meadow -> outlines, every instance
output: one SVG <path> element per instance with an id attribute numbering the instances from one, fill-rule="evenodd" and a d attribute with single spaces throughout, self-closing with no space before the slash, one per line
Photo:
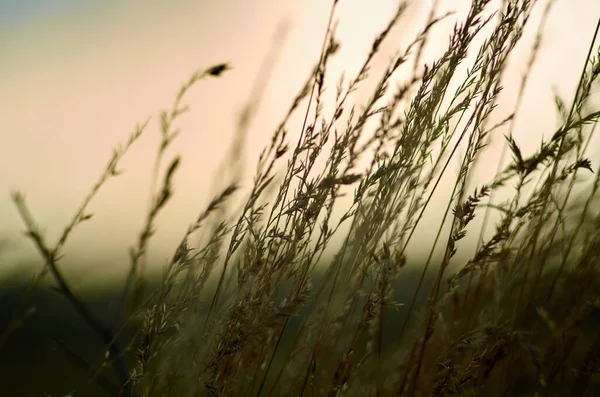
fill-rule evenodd
<path id="1" fill-rule="evenodd" d="M 106 166 L 54 245 L 49 243 L 21 191 L 11 195 L 28 237 L 45 263 L 26 289 L 6 293 L 11 315 L 0 315 L 0 355 L 3 366 L 18 358 L 21 348 L 64 321 L 61 338 L 52 338 L 61 361 L 31 362 L 29 374 L 13 378 L 12 395 L 40 383 L 48 395 L 165 396 L 587 396 L 600 395 L 600 171 L 594 134 L 599 119 L 600 19 L 590 42 L 573 99 L 557 96 L 547 116 L 558 121 L 532 153 L 522 150 L 515 122 L 544 38 L 544 22 L 555 2 L 473 0 L 466 17 L 457 19 L 444 51 L 433 63 L 422 60 L 434 26 L 455 16 L 437 13 L 434 5 L 424 26 L 406 47 L 398 49 L 385 69 L 373 76 L 372 64 L 395 25 L 402 23 L 408 5 L 402 1 L 374 41 L 358 73 L 332 80 L 328 68 L 343 44 L 336 39 L 335 11 L 340 0 L 334 0 L 319 58 L 250 172 L 243 164 L 246 133 L 255 108 L 251 102 L 240 117 L 229 151 L 213 181 L 215 194 L 182 235 L 180 242 L 158 275 L 148 273 L 149 264 L 165 262 L 147 255 L 160 216 L 177 190 L 173 180 L 182 159 L 169 150 L 180 133 L 178 123 L 190 110 L 185 97 L 208 79 L 225 79 L 233 65 L 224 63 L 198 69 L 182 84 L 172 104 L 158 116 L 161 138 L 154 162 L 150 206 L 130 253 L 129 271 L 121 287 L 96 300 L 79 296 L 62 270 L 64 248 L 79 225 L 96 219 L 88 208 L 100 190 L 121 173 L 120 162 L 145 132 L 150 120 L 142 121 L 122 144 L 116 146 Z M 512 54 L 526 32 L 537 32 L 512 110 L 506 113 L 498 106 Z M 411 258 L 407 249 L 423 226 L 432 240 L 424 259 Z M 487 146 L 499 140 L 506 150 L 498 164 L 486 159 Z M 422 223 L 433 207 L 445 209 L 434 227 Z M 442 180 L 452 180 L 452 190 L 444 202 L 436 194 Z M 473 175 L 479 167 L 496 170 L 491 180 L 480 180 Z M 532 25 L 529 18 L 538 7 L 544 9 L 540 24 Z M 356 101 L 366 84 L 369 94 L 364 101 Z M 250 186 L 242 182 L 249 171 L 253 176 Z"/>

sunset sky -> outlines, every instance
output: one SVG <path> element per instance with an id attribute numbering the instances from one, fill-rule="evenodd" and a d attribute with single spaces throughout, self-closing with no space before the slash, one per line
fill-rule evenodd
<path id="1" fill-rule="evenodd" d="M 219 78 L 199 83 L 186 100 L 192 109 L 179 123 L 182 131 L 166 157 L 182 154 L 182 165 L 175 179 L 175 197 L 159 219 L 159 229 L 150 251 L 163 262 L 189 224 L 208 201 L 214 173 L 226 151 L 236 125 L 237 116 L 251 94 L 263 58 L 278 42 L 273 36 L 287 29 L 282 50 L 269 77 L 266 92 L 246 143 L 247 174 L 252 175 L 257 156 L 317 60 L 330 6 L 330 0 L 165 0 L 0 0 L 0 239 L 9 238 L 9 252 L 5 252 L 0 277 L 4 271 L 12 271 L 15 258 L 36 257 L 32 244 L 19 234 L 24 228 L 9 195 L 15 188 L 25 193 L 31 212 L 53 243 L 106 165 L 115 143 L 125 141 L 137 123 L 152 117 L 148 130 L 124 159 L 121 166 L 125 173 L 107 184 L 89 209 L 96 216 L 74 232 L 65 252 L 85 262 L 72 272 L 86 273 L 86 277 L 123 274 L 125 267 L 115 265 L 91 270 L 81 267 L 107 257 L 111 263 L 126 263 L 128 249 L 134 242 L 147 210 L 152 162 L 158 145 L 158 111 L 170 106 L 177 90 L 196 68 L 228 61 L 233 69 Z M 600 12 L 600 2 L 593 0 L 558 0 L 547 24 L 544 45 L 517 124 L 517 138 L 527 152 L 538 146 L 542 132 L 550 135 L 557 122 L 552 97 L 553 89 L 570 101 Z M 397 5 L 397 0 L 342 0 L 337 14 L 342 51 L 331 66 L 333 76 L 346 69 L 351 76 L 364 58 L 376 33 L 381 29 Z M 415 1 L 374 66 L 374 73 L 381 69 L 395 49 L 409 42 L 427 14 L 431 1 Z M 532 39 L 545 2 L 539 2 L 526 38 L 516 51 L 507 84 L 507 99 L 514 93 L 530 51 Z M 454 21 L 463 15 L 470 1 L 441 0 L 443 10 L 457 9 L 457 14 L 437 29 L 428 51 L 429 60 L 442 49 Z M 488 157 L 495 168 L 500 146 L 493 146 Z M 507 102 L 503 115 L 512 109 Z"/>

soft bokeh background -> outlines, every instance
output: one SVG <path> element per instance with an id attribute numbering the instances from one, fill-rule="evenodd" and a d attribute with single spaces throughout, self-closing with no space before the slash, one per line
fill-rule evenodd
<path id="1" fill-rule="evenodd" d="M 147 210 L 152 163 L 158 144 L 158 111 L 169 106 L 180 85 L 197 68 L 228 61 L 234 68 L 221 78 L 205 81 L 194 88 L 187 100 L 193 110 L 179 121 L 182 131 L 168 154 L 181 153 L 184 161 L 175 179 L 176 196 L 159 218 L 159 229 L 151 245 L 151 256 L 162 264 L 190 222 L 210 199 L 212 177 L 226 154 L 240 111 L 250 97 L 264 57 L 280 42 L 284 45 L 270 74 L 262 103 L 245 144 L 247 175 L 252 175 L 257 156 L 317 60 L 331 1 L 321 0 L 198 0 L 146 1 L 0 0 L 0 240 L 8 241 L 2 252 L 0 278 L 24 267 L 23 259 L 36 257 L 33 245 L 18 233 L 24 228 L 8 193 L 15 188 L 25 193 L 31 210 L 50 242 L 55 240 L 105 166 L 115 144 L 126 139 L 137 123 L 152 115 L 149 129 L 121 163 L 126 173 L 110 181 L 89 208 L 96 216 L 76 229 L 66 248 L 69 277 L 80 282 L 120 277 L 126 272 L 127 250 L 134 242 Z M 517 124 L 517 139 L 527 154 L 538 146 L 542 134 L 551 135 L 557 122 L 553 101 L 553 89 L 567 100 L 571 100 L 600 10 L 600 2 L 593 0 L 559 0 L 553 9 L 547 26 L 541 56 L 535 67 Z M 369 50 L 371 42 L 395 9 L 397 0 L 342 0 L 336 15 L 342 48 L 331 67 L 334 76 L 344 69 L 352 76 Z M 375 62 L 374 75 L 385 66 L 393 50 L 409 41 L 425 19 L 432 1 L 415 1 Z M 538 5 L 527 36 L 513 56 L 499 119 L 510 113 L 544 3 Z M 442 0 L 440 13 L 453 9 L 458 13 L 436 29 L 425 57 L 429 60 L 443 48 L 456 17 L 464 16 L 469 0 Z M 418 231 L 414 241 L 423 242 L 443 209 L 432 207 L 431 216 Z M 492 145 L 484 161 L 488 171 L 495 169 L 501 145 Z M 419 256 L 419 244 L 415 246 L 412 254 Z M 299 127 L 290 131 L 295 140 Z M 286 33 L 284 40 L 273 39 Z"/>

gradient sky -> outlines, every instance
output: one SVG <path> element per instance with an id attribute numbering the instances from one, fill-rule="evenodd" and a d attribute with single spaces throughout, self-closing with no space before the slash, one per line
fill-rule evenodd
<path id="1" fill-rule="evenodd" d="M 176 195 L 159 219 L 159 228 L 150 253 L 165 259 L 193 218 L 208 201 L 213 174 L 225 154 L 235 128 L 236 118 L 249 96 L 262 60 L 274 43 L 273 37 L 279 26 L 287 26 L 289 31 L 246 145 L 246 157 L 250 175 L 258 155 L 318 57 L 330 1 L 320 0 L 195 0 L 147 1 L 0 0 L 0 238 L 10 238 L 10 260 L 4 270 L 9 269 L 13 259 L 36 254 L 30 242 L 17 234 L 23 227 L 8 193 L 14 188 L 25 192 L 30 209 L 50 240 L 54 241 L 105 166 L 115 144 L 126 139 L 137 123 L 152 115 L 150 128 L 122 162 L 123 175 L 109 182 L 89 208 L 96 216 L 73 233 L 66 253 L 90 263 L 106 258 L 117 264 L 127 260 L 127 249 L 135 240 L 147 207 L 152 162 L 158 141 L 157 112 L 169 106 L 178 88 L 196 68 L 228 61 L 234 68 L 219 79 L 203 82 L 194 88 L 187 100 L 193 110 L 180 121 L 181 132 L 168 155 L 181 154 L 184 160 L 175 180 Z M 549 19 L 542 56 L 535 69 L 517 127 L 521 134 L 517 136 L 525 151 L 536 148 L 542 133 L 550 134 L 556 123 L 552 97 L 552 88 L 570 100 L 600 11 L 600 2 L 593 0 L 559 0 Z M 341 0 L 338 16 L 342 50 L 331 66 L 334 75 L 344 69 L 354 72 L 368 51 L 371 41 L 395 8 L 396 0 Z M 412 8 L 375 64 L 374 73 L 385 65 L 395 46 L 407 42 L 426 14 L 430 0 Z M 526 61 L 535 29 L 530 29 L 527 40 L 516 51 L 507 89 L 508 101 Z M 454 20 L 440 26 L 427 54 L 431 57 L 442 48 Z M 121 265 L 91 270 L 80 266 L 70 270 L 92 278 L 112 271 L 116 276 L 125 270 Z M 443 9 L 456 8 L 460 17 L 469 1 L 442 0 Z M 536 25 L 544 4 L 540 4 L 531 23 Z M 500 152 L 493 146 L 488 160 Z"/>

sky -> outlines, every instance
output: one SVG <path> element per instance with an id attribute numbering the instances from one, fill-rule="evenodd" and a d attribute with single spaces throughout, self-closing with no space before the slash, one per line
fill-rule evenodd
<path id="1" fill-rule="evenodd" d="M 186 101 L 192 107 L 179 124 L 182 131 L 166 157 L 181 154 L 182 164 L 175 179 L 175 197 L 159 219 L 159 229 L 151 246 L 151 254 L 165 261 L 189 224 L 210 200 L 212 177 L 227 152 L 239 114 L 252 93 L 262 62 L 272 48 L 283 45 L 269 76 L 264 96 L 245 145 L 245 162 L 250 176 L 258 155 L 317 60 L 328 17 L 330 0 L 231 0 L 111 1 L 89 0 L 0 0 L 0 231 L 0 239 L 9 239 L 0 274 L 13 272 L 20 259 L 37 255 L 32 245 L 21 233 L 23 225 L 9 194 L 16 189 L 24 193 L 30 209 L 49 242 L 54 242 L 105 166 L 116 143 L 125 141 L 137 124 L 151 117 L 149 128 L 123 160 L 124 174 L 108 183 L 89 207 L 95 217 L 75 230 L 66 247 L 67 259 L 78 258 L 67 271 L 81 280 L 123 275 L 128 252 L 141 228 L 148 205 L 152 165 L 159 138 L 158 111 L 169 107 L 179 87 L 197 68 L 228 62 L 233 68 L 218 79 L 204 81 L 194 87 Z M 525 152 L 535 150 L 543 133 L 550 134 L 556 123 L 552 97 L 553 90 L 571 99 L 600 10 L 600 2 L 593 0 L 558 0 L 550 15 L 540 59 L 536 65 L 517 124 L 518 140 Z M 337 17 L 342 50 L 332 63 L 332 76 L 346 69 L 351 76 L 369 50 L 371 42 L 396 7 L 396 0 L 341 0 Z M 406 44 L 427 15 L 431 1 L 415 2 L 374 64 L 374 74 L 383 67 L 396 48 Z M 507 84 L 508 102 L 515 91 L 528 56 L 535 31 L 534 25 L 515 54 Z M 450 19 L 437 30 L 424 59 L 431 59 L 443 46 L 455 19 Z M 468 1 L 441 0 L 441 10 L 455 10 L 457 18 L 464 14 Z M 544 3 L 538 4 L 531 25 L 538 23 Z M 499 145 L 492 147 L 485 161 L 498 157 Z M 416 236 L 426 236 L 428 230 L 421 230 Z"/>

